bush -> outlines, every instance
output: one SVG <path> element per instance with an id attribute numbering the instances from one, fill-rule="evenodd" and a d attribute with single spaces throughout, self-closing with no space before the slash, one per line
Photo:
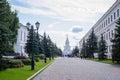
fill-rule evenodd
<path id="1" fill-rule="evenodd" d="M 107 59 L 107 56 L 104 54 L 98 54 L 98 58 L 99 60 L 103 60 Z"/>
<path id="2" fill-rule="evenodd" d="M 21 61 L 22 61 L 24 65 L 31 65 L 31 60 L 29 59 L 21 59 Z"/>
<path id="3" fill-rule="evenodd" d="M 35 58 L 44 59 L 45 57 L 45 55 L 43 54 L 38 54 L 40 55 L 35 55 Z"/>
<path id="4" fill-rule="evenodd" d="M 38 62 L 40 61 L 40 58 L 35 58 L 35 61 Z"/>
<path id="5" fill-rule="evenodd" d="M 27 57 L 23 56 L 15 56 L 14 59 L 27 59 Z"/>
<path id="6" fill-rule="evenodd" d="M 43 54 L 38 55 L 40 56 L 40 59 L 44 59 L 45 57 L 45 55 Z"/>
<path id="7" fill-rule="evenodd" d="M 21 60 L 17 60 L 13 59 L 9 61 L 10 68 L 12 68 L 23 67 L 24 65 Z"/>
<path id="8" fill-rule="evenodd" d="M 9 67 L 8 64 L 8 60 L 7 59 L 3 59 L 1 60 L 0 61 L 0 71 L 3 70 L 7 69 Z"/>

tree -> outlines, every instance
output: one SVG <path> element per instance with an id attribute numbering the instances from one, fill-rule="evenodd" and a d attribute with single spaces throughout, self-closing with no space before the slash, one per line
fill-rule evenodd
<path id="1" fill-rule="evenodd" d="M 39 33 L 36 33 L 35 31 L 35 35 L 36 39 L 35 37 L 36 41 L 36 55 L 43 53 L 43 51 L 41 39 Z"/>
<path id="2" fill-rule="evenodd" d="M 115 61 L 117 61 L 117 63 L 120 63 L 120 18 L 119 18 L 116 23 L 115 34 L 114 35 L 114 39 L 112 41 L 113 45 L 112 43 L 112 59 L 113 63 Z"/>
<path id="3" fill-rule="evenodd" d="M 36 38 L 36 34 L 34 30 L 34 27 L 32 25 L 30 30 L 29 28 L 28 30 L 29 32 L 27 38 L 27 42 L 25 48 L 25 52 L 30 54 L 28 55 L 30 56 L 31 55 L 32 56 L 31 63 L 31 70 L 34 70 L 34 64 L 35 66 L 34 58 L 34 54 L 37 54 L 39 50 L 38 46 L 38 42 Z"/>
<path id="4" fill-rule="evenodd" d="M 81 57 L 86 57 L 86 45 L 85 40 L 83 40 L 82 49 L 81 50 L 80 57 L 83 58 Z"/>
<path id="5" fill-rule="evenodd" d="M 52 45 L 52 42 L 49 36 L 47 38 L 47 58 L 48 56 L 51 61 L 52 53 L 51 54 L 52 50 L 51 52 Z"/>
<path id="6" fill-rule="evenodd" d="M 72 51 L 72 55 L 78 57 L 79 51 L 79 49 L 77 45 Z"/>
<path id="7" fill-rule="evenodd" d="M 15 42 L 16 44 L 17 36 L 17 31 L 19 27 L 19 20 L 17 16 L 17 12 L 15 11 L 11 11 L 11 9 L 9 3 L 5 0 L 1 0 L 0 3 L 0 58 L 2 58 L 2 54 L 9 52 L 14 51 L 14 47 L 13 49 Z"/>
<path id="8" fill-rule="evenodd" d="M 45 32 L 42 40 L 43 50 L 43 51 L 46 57 L 48 57 L 50 59 L 55 57 L 56 56 L 60 56 L 62 53 L 61 49 L 57 47 L 55 43 L 53 43 L 49 36 L 47 37 L 45 36 L 47 36 Z"/>
<path id="9" fill-rule="evenodd" d="M 85 45 L 86 50 L 85 48 L 86 52 L 86 58 L 90 58 L 91 56 L 91 48 L 88 46 L 90 46 L 90 42 L 89 39 L 87 39 Z"/>
<path id="10" fill-rule="evenodd" d="M 106 55 L 105 54 L 107 49 L 106 42 L 103 38 L 103 35 L 101 35 L 101 39 L 98 44 L 98 54 L 99 52 L 98 56 L 99 60 L 101 60 L 106 59 Z"/>
<path id="11" fill-rule="evenodd" d="M 27 41 L 25 47 L 25 52 L 29 54 L 29 55 L 32 54 L 37 54 L 38 50 L 38 44 L 35 42 L 37 41 L 36 37 L 36 33 L 34 31 L 33 26 L 30 27 L 32 28 L 28 30 L 29 32 L 27 37 Z"/>
<path id="12" fill-rule="evenodd" d="M 42 44 L 43 42 L 43 51 L 45 55 L 45 57 L 50 57 L 50 53 L 49 55 L 50 50 L 48 46 L 49 42 L 48 44 L 48 40 L 46 36 L 46 33 L 44 33 L 43 39 Z"/>
<path id="13" fill-rule="evenodd" d="M 89 53 L 88 57 L 92 58 L 90 57 L 94 58 L 94 54 L 97 50 L 97 38 L 95 34 L 94 33 L 94 29 L 92 29 L 92 31 L 89 36 L 87 40 L 87 45 L 89 52 Z"/>
<path id="14" fill-rule="evenodd" d="M 51 51 L 52 55 L 52 59 L 53 58 L 57 56 L 62 56 L 62 50 L 59 48 L 58 48 L 56 44 L 52 42 L 52 48 L 51 49 L 52 53 Z"/>
<path id="15" fill-rule="evenodd" d="M 28 27 L 29 34 L 28 32 L 26 47 L 25 45 L 25 52 L 29 54 L 30 56 L 31 52 L 32 48 L 31 50 L 32 46 L 34 48 L 34 52 L 32 52 L 36 55 L 40 55 L 38 54 L 43 53 L 43 49 L 42 46 L 43 48 L 42 42 L 43 36 L 39 35 L 38 31 L 36 32 L 35 33 L 36 28 L 35 30 L 33 26 L 32 27 L 30 23 L 27 23 L 28 26 L 32 28 L 29 29 Z"/>
<path id="16" fill-rule="evenodd" d="M 39 45 L 38 46 L 39 50 L 39 54 L 42 54 L 43 52 L 43 47 L 42 42 L 43 36 L 39 35 L 39 38 L 36 39 L 38 39 L 38 43 Z"/>

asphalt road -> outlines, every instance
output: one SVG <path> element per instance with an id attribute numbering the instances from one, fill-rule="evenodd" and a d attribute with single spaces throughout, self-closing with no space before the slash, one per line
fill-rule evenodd
<path id="1" fill-rule="evenodd" d="M 42 72 L 39 74 L 33 79 L 31 80 L 120 80 L 120 66 L 118 65 L 114 65 L 102 63 L 97 62 L 93 61 L 87 60 L 76 58 L 57 58 L 51 65 Z"/>

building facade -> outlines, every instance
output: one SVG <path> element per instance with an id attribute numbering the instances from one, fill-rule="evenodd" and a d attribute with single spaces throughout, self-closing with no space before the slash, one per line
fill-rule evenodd
<path id="1" fill-rule="evenodd" d="M 25 53 L 25 49 L 24 49 L 26 41 L 27 41 L 27 37 L 28 33 L 27 26 L 25 26 L 20 23 L 19 26 L 18 32 L 17 41 L 14 47 L 14 49 L 15 53 L 19 53 L 21 57 L 22 56 L 29 56 Z"/>
<path id="2" fill-rule="evenodd" d="M 64 48 L 63 52 L 63 56 L 69 56 L 67 55 L 71 54 L 71 48 L 69 42 L 68 35 L 67 37 Z"/>
<path id="3" fill-rule="evenodd" d="M 107 45 L 107 57 L 110 58 L 111 58 L 111 52 L 112 46 L 111 39 L 115 38 L 114 37 L 114 35 L 115 31 L 114 31 L 116 23 L 115 23 L 118 19 L 119 17 L 120 19 L 120 0 L 116 0 L 116 1 L 109 9 L 96 23 L 87 33 L 80 41 L 79 44 L 80 51 L 81 50 L 83 41 L 83 40 L 87 41 L 86 40 L 91 32 L 92 30 L 93 29 L 94 29 L 94 33 L 95 33 L 98 39 L 98 42 L 100 40 L 101 36 L 102 35 L 104 39 L 105 41 L 106 39 Z"/>

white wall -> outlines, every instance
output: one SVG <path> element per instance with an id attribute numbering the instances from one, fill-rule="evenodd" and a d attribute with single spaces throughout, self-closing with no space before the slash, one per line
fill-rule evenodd
<path id="1" fill-rule="evenodd" d="M 28 32 L 27 27 L 23 25 L 20 23 L 19 26 L 18 32 L 17 41 L 14 47 L 15 52 L 20 54 L 22 57 L 22 55 L 25 56 L 29 56 L 25 53 L 25 49 L 24 49 L 26 41 L 27 41 L 27 36 Z"/>

